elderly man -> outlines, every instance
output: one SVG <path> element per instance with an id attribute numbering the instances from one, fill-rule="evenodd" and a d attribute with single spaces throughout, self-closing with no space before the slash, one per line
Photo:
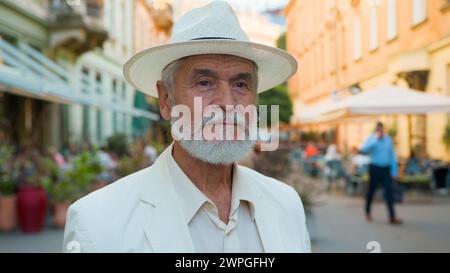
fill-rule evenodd
<path id="1" fill-rule="evenodd" d="M 252 148 L 255 142 L 250 139 L 238 140 L 235 133 L 232 140 L 216 140 L 176 138 L 178 133 L 172 128 L 172 134 L 176 140 L 160 156 L 152 166 L 124 178 L 75 202 L 69 209 L 65 233 L 64 251 L 101 252 L 310 252 L 310 245 L 302 203 L 296 191 L 283 183 L 235 163 L 246 155 Z M 214 106 L 222 112 L 220 118 L 202 119 L 200 131 L 211 128 L 248 132 L 247 118 L 227 119 L 229 106 L 255 106 L 258 93 L 284 82 L 295 73 L 297 66 L 295 59 L 286 52 L 275 48 L 250 42 L 241 28 L 234 12 L 226 2 L 217 1 L 184 14 L 174 27 L 170 43 L 154 47 L 137 54 L 125 65 L 124 72 L 127 79 L 138 89 L 158 98 L 162 118 L 172 121 L 172 126 L 180 119 L 188 120 L 198 108 L 205 109 L 209 106 Z M 181 105 L 192 111 L 190 116 L 173 117 L 174 108 Z M 186 123 L 198 131 L 193 121 Z M 200 98 L 201 104 L 194 102 Z"/>

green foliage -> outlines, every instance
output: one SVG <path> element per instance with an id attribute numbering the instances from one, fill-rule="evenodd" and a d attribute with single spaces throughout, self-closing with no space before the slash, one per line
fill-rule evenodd
<path id="1" fill-rule="evenodd" d="M 448 121 L 446 126 L 444 130 L 444 133 L 442 137 L 442 140 L 447 150 L 450 150 L 450 121 Z"/>
<path id="2" fill-rule="evenodd" d="M 48 191 L 51 201 L 55 204 L 60 203 L 67 202 L 71 203 L 82 196 L 86 193 L 81 189 L 76 184 L 71 181 L 65 176 L 61 175 L 58 180 L 52 181 L 48 178 L 47 178 L 49 186 L 47 191 Z"/>
<path id="3" fill-rule="evenodd" d="M 119 160 L 117 170 L 117 174 L 121 177 L 127 176 L 128 175 L 141 169 L 141 163 L 145 161 L 144 157 L 142 156 L 126 156 L 128 157 L 124 157 Z"/>
<path id="4" fill-rule="evenodd" d="M 302 134 L 302 140 L 305 141 L 316 141 L 320 138 L 319 137 L 318 133 L 317 133 L 313 131 L 307 131 Z"/>
<path id="5" fill-rule="evenodd" d="M 96 176 L 104 170 L 99 161 L 96 155 L 92 154 L 88 152 L 84 152 L 73 158 L 72 162 L 72 166 L 70 170 L 65 173 L 71 182 L 76 184 L 83 190 L 87 191 L 90 184 L 95 180 Z"/>
<path id="6" fill-rule="evenodd" d="M 158 155 L 162 153 L 166 148 L 166 145 L 159 143 L 155 141 L 151 141 L 149 144 L 156 149 L 156 150 L 158 154 Z"/>
<path id="7" fill-rule="evenodd" d="M 397 122 L 395 122 L 392 127 L 391 126 L 388 130 L 388 134 L 394 141 L 398 133 L 398 127 Z"/>
<path id="8" fill-rule="evenodd" d="M 119 133 L 111 136 L 107 138 L 107 145 L 108 149 L 115 153 L 119 157 L 123 156 L 127 154 L 127 136 L 124 134 Z"/>
<path id="9" fill-rule="evenodd" d="M 268 109 L 267 116 L 268 126 L 272 125 L 271 124 L 271 105 L 279 105 L 279 113 L 280 123 L 289 123 L 293 112 L 292 108 L 292 104 L 288 93 L 287 86 L 283 85 L 280 85 L 276 87 L 263 93 L 259 97 L 259 105 L 268 105 Z"/>
<path id="10" fill-rule="evenodd" d="M 59 170 L 57 166 L 53 163 L 50 164 L 51 171 L 51 175 L 46 177 L 43 181 L 46 187 L 51 199 L 53 203 L 72 202 L 80 198 L 90 191 L 90 186 L 96 179 L 97 175 L 104 171 L 104 169 L 101 165 L 96 155 L 88 152 L 83 152 L 72 159 L 71 164 L 71 168 L 65 171 Z"/>
<path id="11" fill-rule="evenodd" d="M 286 32 L 283 32 L 278 38 L 276 43 L 278 48 L 285 50 L 286 50 Z"/>
<path id="12" fill-rule="evenodd" d="M 6 196 L 15 194 L 16 188 L 16 181 L 12 174 L 11 166 L 11 162 L 14 150 L 10 145 L 1 144 L 0 147 L 0 195 L 4 195 Z"/>

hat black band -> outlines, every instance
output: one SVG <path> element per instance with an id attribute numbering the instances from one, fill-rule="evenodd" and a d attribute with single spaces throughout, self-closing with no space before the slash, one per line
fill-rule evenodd
<path id="1" fill-rule="evenodd" d="M 191 39 L 191 41 L 198 40 L 207 40 L 211 39 L 216 40 L 223 40 L 221 39 L 230 40 L 236 40 L 235 38 L 219 37 L 200 37 L 202 38 L 197 38 Z"/>

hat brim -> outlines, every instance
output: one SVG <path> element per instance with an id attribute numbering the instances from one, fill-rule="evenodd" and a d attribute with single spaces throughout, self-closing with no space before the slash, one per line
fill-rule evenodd
<path id="1" fill-rule="evenodd" d="M 231 40 L 225 40 L 208 39 L 202 40 L 171 43 L 152 47 L 142 51 L 133 56 L 124 66 L 124 76 L 135 88 L 151 96 L 157 97 L 156 82 L 161 79 L 161 72 L 170 63 L 181 58 L 194 55 L 213 54 L 224 54 L 237 56 L 254 61 L 258 67 L 258 93 L 268 90 L 287 81 L 297 70 L 297 62 L 293 56 L 287 52 L 277 48 L 251 42 Z"/>

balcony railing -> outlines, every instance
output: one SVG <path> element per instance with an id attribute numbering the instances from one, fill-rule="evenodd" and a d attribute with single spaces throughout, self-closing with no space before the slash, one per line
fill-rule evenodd
<path id="1" fill-rule="evenodd" d="M 48 8 L 49 6 L 49 17 L 50 21 L 57 23 L 74 23 L 74 20 L 81 20 L 84 24 L 95 27 L 101 29 L 102 27 L 102 18 L 103 16 L 102 1 L 86 0 L 49 0 Z"/>
<path id="2" fill-rule="evenodd" d="M 48 0 L 49 16 L 48 18 L 50 22 L 52 30 L 52 35 L 50 45 L 52 48 L 60 46 L 66 47 L 80 54 L 96 47 L 100 47 L 107 38 L 107 33 L 104 28 L 102 19 L 103 15 L 103 1 L 97 0 Z"/>

